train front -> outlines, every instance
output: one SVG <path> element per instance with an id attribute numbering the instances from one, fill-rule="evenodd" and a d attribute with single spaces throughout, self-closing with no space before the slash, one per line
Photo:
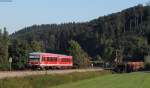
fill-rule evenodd
<path id="1" fill-rule="evenodd" d="M 39 68 L 40 66 L 40 54 L 38 53 L 29 53 L 29 55 L 28 64 L 29 68 L 34 68 L 32 69 L 36 68 Z"/>

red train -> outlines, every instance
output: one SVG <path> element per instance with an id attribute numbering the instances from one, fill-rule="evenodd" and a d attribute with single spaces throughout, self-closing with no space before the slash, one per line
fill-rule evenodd
<path id="1" fill-rule="evenodd" d="M 73 61 L 72 56 L 63 55 L 59 54 L 47 53 L 41 53 L 35 52 L 33 53 L 29 53 L 29 58 L 28 63 L 29 67 L 34 69 L 37 68 L 43 69 L 58 68 L 69 68 L 73 66 Z"/>

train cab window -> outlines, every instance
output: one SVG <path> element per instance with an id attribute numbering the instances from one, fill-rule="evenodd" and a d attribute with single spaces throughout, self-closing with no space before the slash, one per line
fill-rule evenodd
<path id="1" fill-rule="evenodd" d="M 39 61 L 40 60 L 40 56 L 36 56 L 33 55 L 29 56 L 29 60 L 32 61 Z"/>
<path id="2" fill-rule="evenodd" d="M 28 60 L 33 61 L 39 61 L 39 58 L 31 58 Z"/>

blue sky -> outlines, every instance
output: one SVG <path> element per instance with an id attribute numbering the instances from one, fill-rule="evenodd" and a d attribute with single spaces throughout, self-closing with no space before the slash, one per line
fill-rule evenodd
<path id="1" fill-rule="evenodd" d="M 82 22 L 91 20 L 96 18 L 100 16 L 107 15 L 111 13 L 117 12 L 122 10 L 136 5 L 140 3 L 144 4 L 146 2 L 150 0 L 12 0 L 12 2 L 1 2 L 1 0 L 0 1 L 0 28 L 4 27 L 5 26 L 9 32 L 10 33 L 14 32 L 28 26 L 30 26 L 34 24 L 48 24 L 55 23 L 74 22 L 72 21 L 78 22 Z"/>

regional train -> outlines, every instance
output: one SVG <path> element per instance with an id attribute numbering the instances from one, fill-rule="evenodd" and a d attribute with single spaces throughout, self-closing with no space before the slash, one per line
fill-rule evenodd
<path id="1" fill-rule="evenodd" d="M 53 69 L 66 68 L 72 68 L 73 64 L 73 60 L 72 56 L 70 56 L 59 54 L 50 53 L 46 53 L 32 52 L 34 53 L 29 53 L 29 55 L 28 64 L 29 68 L 35 69 L 39 68 L 37 69 L 47 69 L 45 70 L 49 69 Z"/>

